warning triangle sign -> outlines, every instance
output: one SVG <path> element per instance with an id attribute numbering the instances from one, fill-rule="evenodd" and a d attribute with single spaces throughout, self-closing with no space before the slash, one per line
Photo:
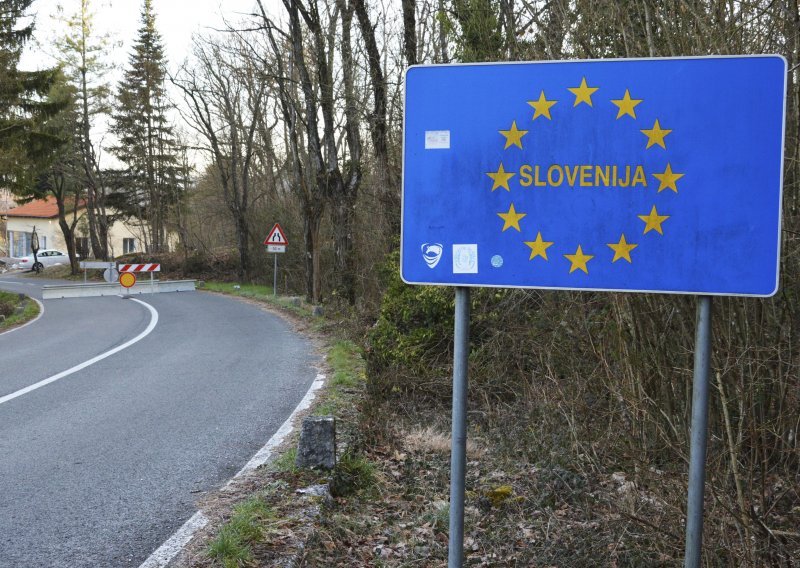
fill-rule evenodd
<path id="1" fill-rule="evenodd" d="M 284 245 L 284 246 L 288 244 L 284 233 L 282 229 L 278 223 L 276 223 L 271 230 L 263 244 L 266 245 Z"/>

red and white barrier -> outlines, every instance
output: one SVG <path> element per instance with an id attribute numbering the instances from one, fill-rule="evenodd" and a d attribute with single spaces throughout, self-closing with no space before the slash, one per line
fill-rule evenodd
<path id="1" fill-rule="evenodd" d="M 121 273 L 126 272 L 161 272 L 160 264 L 154 263 L 147 263 L 145 264 L 120 264 L 117 271 Z"/>

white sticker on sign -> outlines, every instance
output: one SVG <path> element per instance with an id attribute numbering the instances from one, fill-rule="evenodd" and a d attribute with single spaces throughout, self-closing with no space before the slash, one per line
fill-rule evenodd
<path id="1" fill-rule="evenodd" d="M 477 244 L 453 244 L 453 273 L 460 274 L 474 274 L 478 273 L 478 248 Z"/>
<path id="2" fill-rule="evenodd" d="M 438 130 L 436 131 L 425 131 L 425 149 L 450 149 L 450 130 Z"/>

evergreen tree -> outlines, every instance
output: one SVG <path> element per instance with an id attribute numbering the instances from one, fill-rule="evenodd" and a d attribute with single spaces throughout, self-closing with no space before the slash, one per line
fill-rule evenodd
<path id="1" fill-rule="evenodd" d="M 107 34 L 98 34 L 94 26 L 91 0 L 80 0 L 76 13 L 64 19 L 67 31 L 66 35 L 56 41 L 61 64 L 75 88 L 79 130 L 78 147 L 83 171 L 86 194 L 88 229 L 93 256 L 98 259 L 107 259 L 109 255 L 108 232 L 115 219 L 108 208 L 107 181 L 99 163 L 99 145 L 93 141 L 93 128 L 98 118 L 107 115 L 109 111 L 107 102 L 109 87 L 104 78 L 109 67 L 105 62 L 110 39 Z"/>
<path id="2" fill-rule="evenodd" d="M 456 35 L 458 50 L 457 56 L 463 62 L 497 61 L 505 59 L 505 48 L 500 17 L 500 3 L 496 0 L 451 0 L 450 10 L 460 29 L 460 33 Z"/>
<path id="3" fill-rule="evenodd" d="M 56 77 L 56 70 L 30 71 L 18 70 L 18 64 L 23 47 L 33 34 L 33 22 L 26 22 L 26 12 L 33 0 L 3 0 L 0 4 L 0 183 L 16 191 L 23 191 L 30 180 L 32 167 L 46 159 L 54 145 L 58 145 L 58 140 L 48 135 L 41 127 L 43 121 L 59 110 L 59 103 L 47 100 L 46 96 Z"/>
<path id="4" fill-rule="evenodd" d="M 43 130 L 55 139 L 59 141 L 59 145 L 52 148 L 46 167 L 37 172 L 35 182 L 28 191 L 30 197 L 39 198 L 54 197 L 58 208 L 58 223 L 63 235 L 70 261 L 72 274 L 76 274 L 78 269 L 75 241 L 76 226 L 79 220 L 79 209 L 85 202 L 85 177 L 81 152 L 81 135 L 80 114 L 76 105 L 77 89 L 60 72 L 48 95 L 48 100 L 63 106 L 62 110 L 51 117 L 43 124 Z"/>
<path id="5" fill-rule="evenodd" d="M 161 38 L 157 30 L 151 0 L 143 0 L 141 24 L 123 79 L 118 86 L 113 129 L 119 140 L 119 145 L 112 150 L 127 169 L 127 203 L 129 212 L 147 222 L 149 243 L 145 243 L 146 250 L 159 251 L 166 249 L 166 224 L 170 207 L 177 202 L 180 184 L 178 178 L 178 151 L 172 129 L 165 114 L 170 107 L 165 90 L 165 59 Z"/>

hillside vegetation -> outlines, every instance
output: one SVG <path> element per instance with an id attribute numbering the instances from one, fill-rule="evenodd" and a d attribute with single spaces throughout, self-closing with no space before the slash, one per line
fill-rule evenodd
<path id="1" fill-rule="evenodd" d="M 271 284 L 271 257 L 262 253 L 260 243 L 273 220 L 280 220 L 289 237 L 288 253 L 280 256 L 279 287 L 324 304 L 342 332 L 362 345 L 368 367 L 354 447 L 380 466 L 382 498 L 341 502 L 330 511 L 331 526 L 318 534 L 318 553 L 332 563 L 372 565 L 376 557 L 388 565 L 443 562 L 446 530 L 447 454 L 452 366 L 453 289 L 407 286 L 399 279 L 397 246 L 402 114 L 401 72 L 407 64 L 477 61 L 578 59 L 755 53 L 780 53 L 789 63 L 780 292 L 771 299 L 715 298 L 704 558 L 708 566 L 791 566 L 800 555 L 800 428 L 798 213 L 798 43 L 796 2 L 593 1 L 528 2 L 483 0 L 403 1 L 400 6 L 320 1 L 298 3 L 309 12 L 287 10 L 288 34 L 307 33 L 308 45 L 284 53 L 296 63 L 342 54 L 340 160 L 327 162 L 330 172 L 356 183 L 357 193 L 337 193 L 314 168 L 327 164 L 300 144 L 277 156 L 291 180 L 289 192 L 267 165 L 255 178 L 266 183 L 264 196 L 250 211 L 250 279 Z M 470 557 L 489 565 L 680 565 L 683 551 L 696 300 L 682 296 L 479 289 L 473 291 L 469 369 L 469 434 L 478 446 L 468 465 L 467 548 Z M 211 167 L 187 202 L 189 242 L 182 261 L 185 270 L 220 276 L 236 258 L 217 247 L 234 243 L 236 225 L 220 214 L 224 194 Z M 325 88 L 315 95 L 301 84 L 302 100 L 327 120 Z M 303 137 L 324 142 L 332 130 L 321 134 L 283 114 L 288 128 L 303 128 Z M 393 62 L 373 67 L 375 37 Z M 349 78 L 363 81 L 366 99 L 351 98 Z M 357 125 L 371 136 L 359 146 L 346 125 Z M 350 56 L 370 70 L 369 78 L 346 64 Z M 333 22 L 342 35 L 324 36 L 325 24 Z M 307 78 L 325 85 L 326 67 Z M 265 64 L 278 74 L 287 70 L 271 59 Z M 277 102 L 287 103 L 292 94 L 282 90 Z M 376 532 L 389 539 L 376 549 Z M 419 438 L 444 442 L 419 444 Z"/>

